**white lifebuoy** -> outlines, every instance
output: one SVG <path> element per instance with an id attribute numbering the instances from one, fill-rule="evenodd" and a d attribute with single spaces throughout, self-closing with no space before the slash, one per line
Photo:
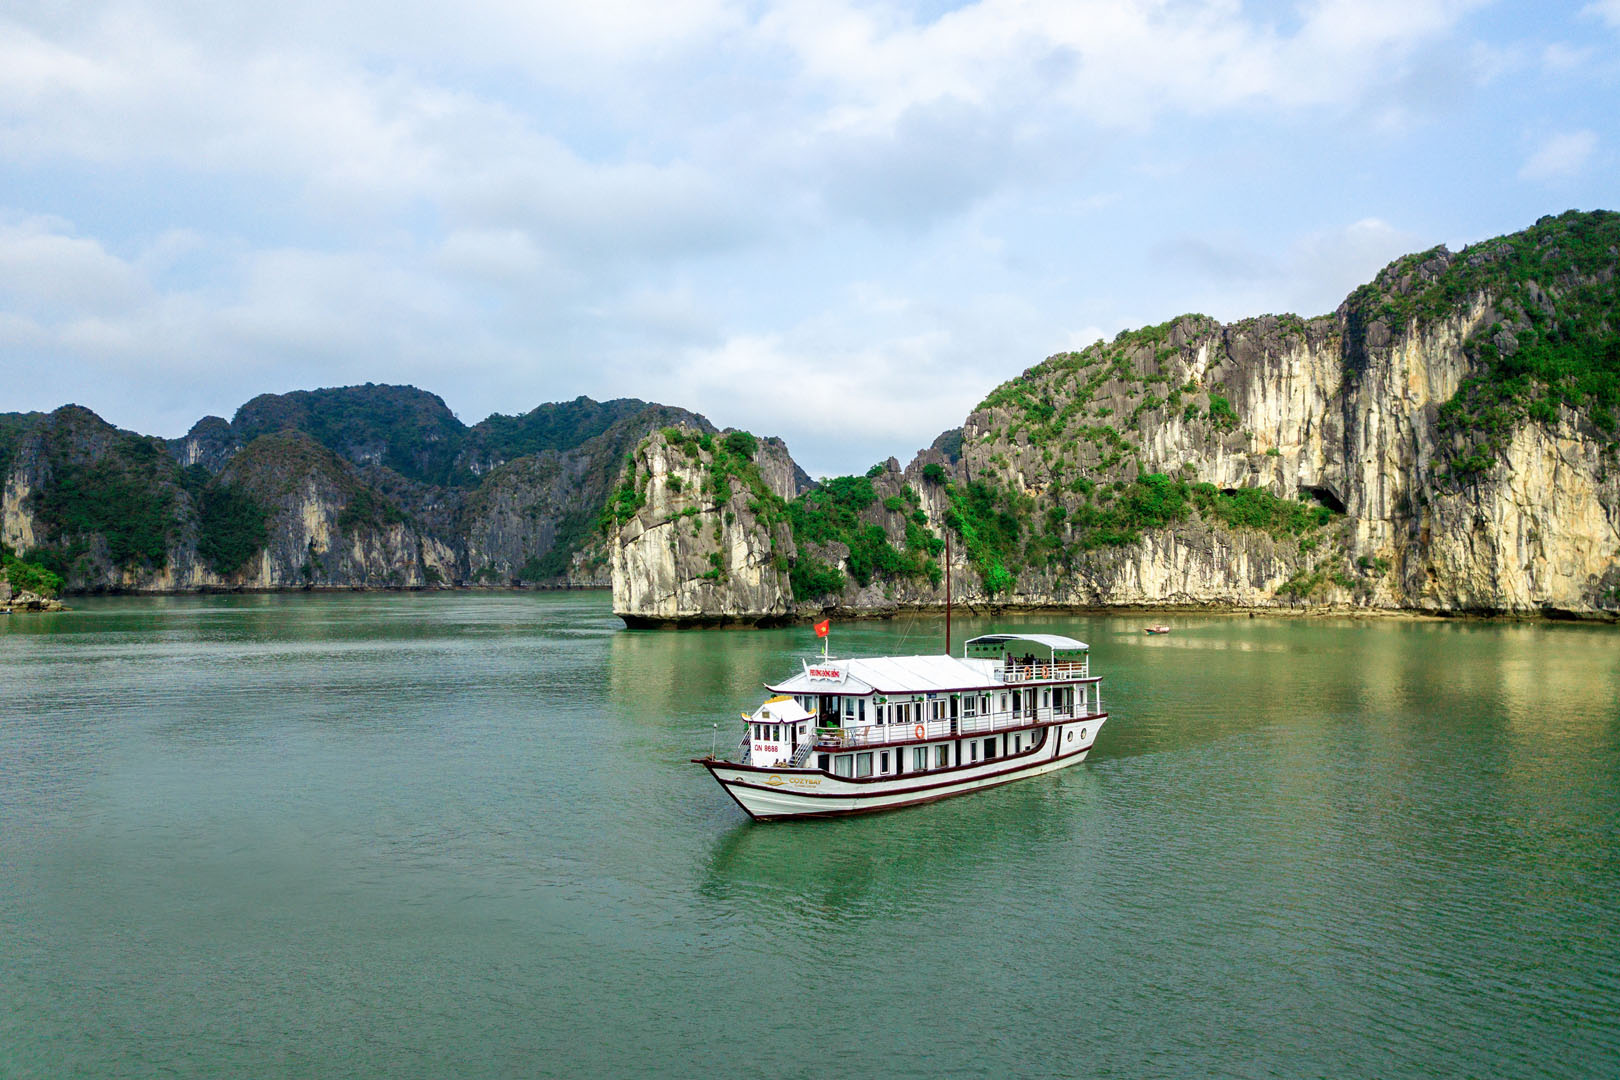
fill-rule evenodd
<path id="1" fill-rule="evenodd" d="M 924 726 L 919 724 L 914 727 L 914 738 L 921 739 L 925 737 L 925 730 Z"/>

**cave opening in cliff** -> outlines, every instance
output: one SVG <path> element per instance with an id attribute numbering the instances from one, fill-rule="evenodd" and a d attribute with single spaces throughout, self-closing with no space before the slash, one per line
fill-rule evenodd
<path id="1" fill-rule="evenodd" d="M 1343 514 L 1347 512 L 1346 506 L 1342 499 L 1330 488 L 1325 486 L 1304 486 L 1301 490 L 1336 513 Z"/>

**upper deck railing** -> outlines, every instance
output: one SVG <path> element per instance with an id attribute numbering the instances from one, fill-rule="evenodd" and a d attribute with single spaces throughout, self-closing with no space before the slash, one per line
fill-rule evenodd
<path id="1" fill-rule="evenodd" d="M 1038 661 L 1028 664 L 1008 658 L 1002 667 L 995 671 L 994 676 L 999 682 L 1006 683 L 1089 678 L 1089 661 Z"/>
<path id="2" fill-rule="evenodd" d="M 1027 728 L 1037 724 L 1063 720 L 1082 720 L 1102 715 L 1103 707 L 1099 693 L 1094 711 L 1080 704 L 1062 708 L 1048 707 L 980 716 L 933 720 L 909 724 L 880 724 L 817 730 L 816 748 L 833 750 L 953 739 Z"/>

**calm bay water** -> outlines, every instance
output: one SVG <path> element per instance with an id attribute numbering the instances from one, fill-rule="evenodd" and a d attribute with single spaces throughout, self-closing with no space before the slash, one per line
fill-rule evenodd
<path id="1" fill-rule="evenodd" d="M 689 758 L 734 739 L 733 719 L 815 642 L 808 629 L 661 634 L 624 632 L 602 594 L 81 599 L 73 613 L 0 622 L 0 1076 L 1006 1076 L 1606 1076 L 1620 1073 L 1620 636 L 1612 627 L 1171 617 L 1171 636 L 1145 638 L 1140 617 L 1001 618 L 993 626 L 1068 633 L 1090 642 L 1112 716 L 1088 762 L 1063 773 L 899 813 L 830 822 L 753 825 Z M 834 626 L 838 652 L 937 652 L 938 619 Z M 993 624 L 958 618 L 960 636 Z"/>

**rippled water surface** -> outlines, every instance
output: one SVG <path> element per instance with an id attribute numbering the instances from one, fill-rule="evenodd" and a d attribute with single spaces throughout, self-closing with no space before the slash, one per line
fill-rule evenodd
<path id="1" fill-rule="evenodd" d="M 70 614 L 0 620 L 0 1077 L 291 1076 L 1613 1076 L 1620 1071 L 1620 635 L 1612 627 L 1171 617 L 1171 636 L 1145 638 L 1140 617 L 1002 618 L 994 626 L 1069 633 L 1089 641 L 1112 716 L 1089 762 L 1055 775 L 907 811 L 840 821 L 753 826 L 690 759 L 759 699 L 760 682 L 795 668 L 810 631 L 629 633 L 612 617 L 605 594 L 82 599 Z M 937 652 L 939 621 L 834 626 L 839 652 Z M 958 639 L 991 623 L 957 619 Z"/>

